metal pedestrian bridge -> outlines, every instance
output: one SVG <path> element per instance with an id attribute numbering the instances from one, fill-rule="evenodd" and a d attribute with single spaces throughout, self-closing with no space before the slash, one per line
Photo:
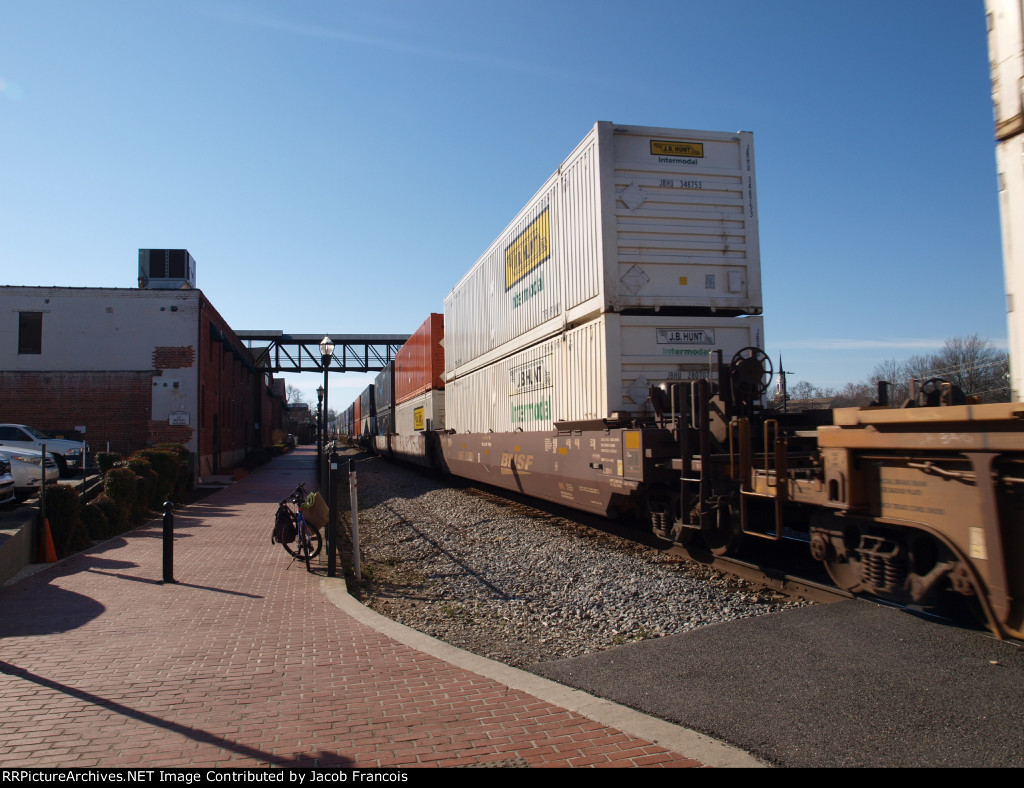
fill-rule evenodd
<path id="1" fill-rule="evenodd" d="M 307 334 L 289 334 L 279 331 L 253 331 L 241 330 L 235 332 L 253 355 L 257 368 L 278 372 L 324 372 L 319 345 L 324 336 Z M 410 335 L 359 335 L 333 334 L 329 336 L 336 346 L 327 371 L 334 372 L 374 372 L 383 370 L 406 341 Z"/>

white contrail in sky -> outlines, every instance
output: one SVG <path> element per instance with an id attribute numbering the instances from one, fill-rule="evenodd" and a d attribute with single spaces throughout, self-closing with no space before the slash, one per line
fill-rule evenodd
<path id="1" fill-rule="evenodd" d="M 476 54 L 463 51 L 405 43 L 398 40 L 365 35 L 325 26 L 292 22 L 272 17 L 252 14 L 243 6 L 231 6 L 225 5 L 216 11 L 205 10 L 201 13 L 234 23 L 316 39 L 342 42 L 416 56 L 494 67 L 526 74 L 554 77 L 576 82 L 589 81 L 586 76 L 553 71 L 526 60 L 517 60 Z"/>

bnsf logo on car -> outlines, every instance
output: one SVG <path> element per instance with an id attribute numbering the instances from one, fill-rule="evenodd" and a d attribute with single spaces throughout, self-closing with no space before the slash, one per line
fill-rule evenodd
<path id="1" fill-rule="evenodd" d="M 529 470 L 532 465 L 534 460 L 534 456 L 529 454 L 510 452 L 503 452 L 500 462 L 500 467 L 508 469 L 523 470 L 521 471 Z"/>

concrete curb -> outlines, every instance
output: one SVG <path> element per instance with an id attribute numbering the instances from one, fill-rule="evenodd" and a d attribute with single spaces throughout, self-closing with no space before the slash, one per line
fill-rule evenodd
<path id="1" fill-rule="evenodd" d="M 321 589 L 328 601 L 351 617 L 405 645 L 459 667 L 473 672 L 633 736 L 644 739 L 668 750 L 716 768 L 767 768 L 766 764 L 748 753 L 701 734 L 614 703 L 564 686 L 538 676 L 468 652 L 412 629 L 374 612 L 349 595 L 344 578 L 321 578 Z"/>

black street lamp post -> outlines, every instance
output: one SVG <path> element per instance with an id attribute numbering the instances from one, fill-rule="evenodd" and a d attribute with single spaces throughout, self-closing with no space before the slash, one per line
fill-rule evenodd
<path id="1" fill-rule="evenodd" d="M 322 463 L 322 452 L 323 448 L 322 435 L 323 408 L 324 388 L 321 386 L 316 389 L 318 402 L 317 407 L 317 433 L 316 437 L 317 449 L 317 469 L 318 479 Z"/>
<path id="2" fill-rule="evenodd" d="M 323 385 L 323 447 L 326 448 L 328 432 L 328 422 L 329 416 L 328 403 L 329 399 L 328 388 L 328 373 L 333 356 L 335 345 L 332 341 L 329 336 L 325 334 L 319 345 L 324 376 Z M 326 478 L 322 466 L 317 466 L 321 473 L 321 478 Z"/>

